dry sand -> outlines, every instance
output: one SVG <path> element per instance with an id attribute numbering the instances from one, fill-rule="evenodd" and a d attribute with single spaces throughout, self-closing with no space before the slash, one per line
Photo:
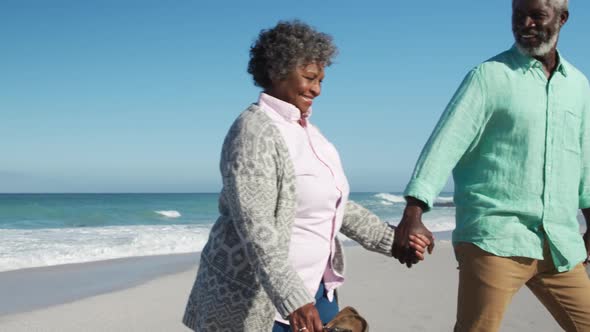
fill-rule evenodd
<path id="1" fill-rule="evenodd" d="M 456 302 L 457 272 L 451 245 L 447 242 L 439 242 L 434 254 L 410 270 L 393 259 L 369 252 L 357 246 L 346 247 L 347 269 L 347 281 L 340 291 L 340 306 L 353 305 L 369 320 L 371 332 L 390 331 L 452 331 Z M 0 331 L 20 332 L 25 331 L 189 331 L 180 322 L 187 296 L 195 276 L 196 266 L 186 266 L 189 270 L 159 277 L 137 285 L 129 282 L 130 287 L 36 310 L 0 315 Z M 562 331 L 528 289 L 524 288 L 517 295 L 509 307 L 501 331 Z M 56 267 L 67 273 L 72 274 L 66 267 Z M 118 274 L 110 274 L 110 278 L 116 278 Z M 51 292 L 45 292 L 43 296 L 50 296 Z M 7 302 L 5 296 L 0 302 Z M 65 287 L 54 285 L 50 287 Z"/>

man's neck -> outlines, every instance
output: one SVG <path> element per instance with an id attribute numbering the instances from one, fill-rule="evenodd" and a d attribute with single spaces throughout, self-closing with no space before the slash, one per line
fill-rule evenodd
<path id="1" fill-rule="evenodd" d="M 558 63 L 558 58 L 556 48 L 553 48 L 550 52 L 545 55 L 541 56 L 535 57 L 534 58 L 542 63 L 543 67 L 545 73 L 547 78 L 550 78 L 551 76 L 554 72 L 557 67 Z"/>

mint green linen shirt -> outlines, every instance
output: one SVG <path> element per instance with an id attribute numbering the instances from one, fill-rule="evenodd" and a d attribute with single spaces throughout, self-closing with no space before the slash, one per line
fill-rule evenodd
<path id="1" fill-rule="evenodd" d="M 470 242 L 497 256 L 517 256 L 543 260 L 543 241 L 547 236 L 557 271 L 567 271 L 585 259 L 586 254 L 577 219 L 578 208 L 590 208 L 590 88 L 587 78 L 559 55 L 559 65 L 549 81 L 546 77 L 540 62 L 521 53 L 516 47 L 512 48 L 479 65 L 469 72 L 442 115 L 420 156 L 404 195 L 420 199 L 431 208 L 434 200 L 445 184 L 451 171 L 455 182 L 456 228 L 453 233 L 453 242 Z"/>

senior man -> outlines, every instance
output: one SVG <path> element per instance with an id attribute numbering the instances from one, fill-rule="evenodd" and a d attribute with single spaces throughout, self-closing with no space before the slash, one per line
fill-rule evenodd
<path id="1" fill-rule="evenodd" d="M 421 222 L 422 213 L 430 209 L 452 170 L 455 186 L 456 228 L 452 236 L 459 269 L 458 309 L 455 331 L 498 331 L 505 311 L 514 294 L 524 285 L 528 286 L 550 312 L 563 329 L 570 331 L 590 331 L 590 282 L 583 266 L 587 259 L 590 246 L 589 231 L 582 237 L 576 215 L 581 208 L 587 224 L 590 222 L 590 86 L 585 76 L 565 59 L 556 48 L 560 31 L 569 18 L 568 0 L 513 0 L 512 5 L 512 27 L 515 43 L 512 48 L 479 65 L 470 71 L 447 107 L 421 154 L 412 177 L 405 191 L 407 206 L 396 232 L 394 255 L 402 262 L 410 265 L 416 262 L 407 248 L 409 234 L 421 233 L 432 236 Z"/>

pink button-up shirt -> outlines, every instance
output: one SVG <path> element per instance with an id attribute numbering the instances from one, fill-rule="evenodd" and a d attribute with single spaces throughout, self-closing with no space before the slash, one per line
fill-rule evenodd
<path id="1" fill-rule="evenodd" d="M 336 149 L 320 132 L 317 128 L 309 123 L 307 119 L 302 119 L 299 109 L 293 105 L 261 92 L 258 104 L 271 119 L 282 135 L 288 148 L 295 169 L 296 181 L 297 204 L 295 218 L 292 228 L 289 252 L 289 260 L 303 281 L 311 296 L 315 295 L 323 279 L 329 300 L 333 300 L 334 289 L 343 283 L 344 277 L 332 269 L 332 258 L 335 246 L 334 239 L 341 226 L 345 207 L 349 193 L 349 186 Z M 288 323 L 277 314 L 276 319 L 281 322 Z"/>

